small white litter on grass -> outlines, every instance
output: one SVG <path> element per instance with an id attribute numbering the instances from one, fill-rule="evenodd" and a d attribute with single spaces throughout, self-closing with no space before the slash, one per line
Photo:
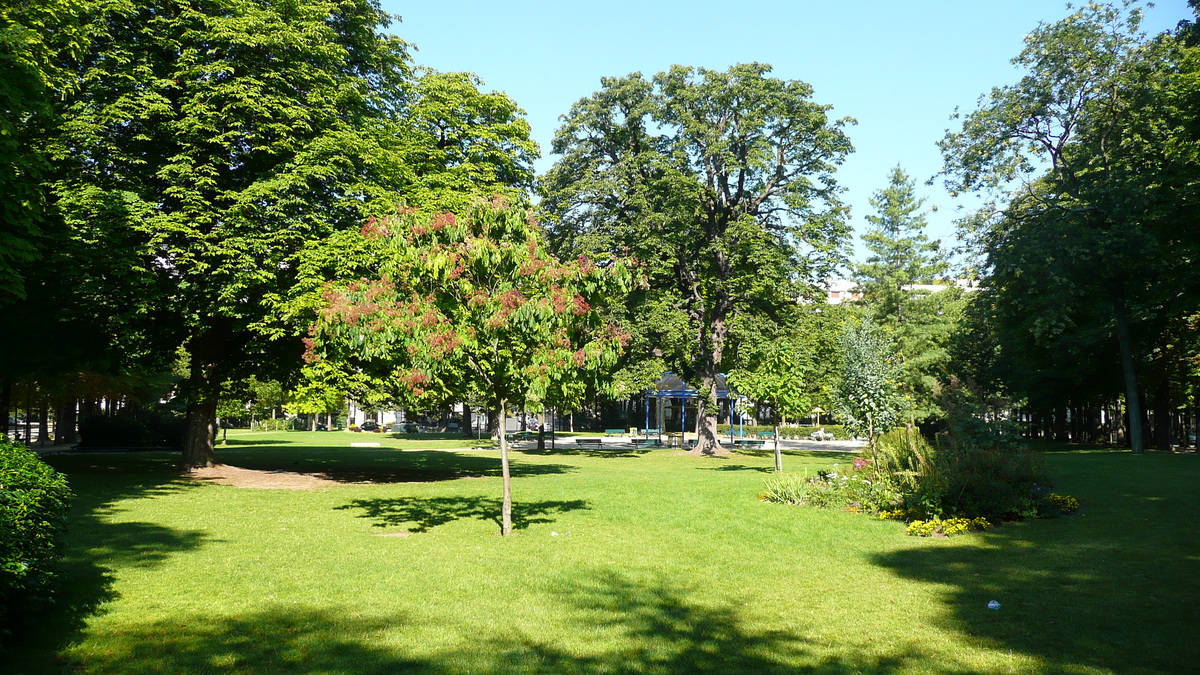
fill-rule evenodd
<path id="1" fill-rule="evenodd" d="M 997 601 L 993 600 L 988 603 L 987 607 L 992 610 L 1000 610 L 1001 604 Z"/>

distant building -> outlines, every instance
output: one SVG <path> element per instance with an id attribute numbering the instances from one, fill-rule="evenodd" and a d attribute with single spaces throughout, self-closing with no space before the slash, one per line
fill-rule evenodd
<path id="1" fill-rule="evenodd" d="M 845 302 L 862 300 L 863 294 L 858 288 L 857 282 L 845 279 L 827 279 L 821 284 L 826 290 L 826 300 L 828 304 L 841 304 Z M 931 293 L 940 292 L 952 287 L 957 287 L 962 289 L 966 292 L 976 291 L 980 289 L 978 282 L 973 280 L 960 279 L 947 284 L 916 284 L 905 287 L 909 290 L 922 290 Z"/>

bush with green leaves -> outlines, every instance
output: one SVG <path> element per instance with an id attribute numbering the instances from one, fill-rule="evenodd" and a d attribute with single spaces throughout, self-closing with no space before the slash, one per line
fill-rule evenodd
<path id="1" fill-rule="evenodd" d="M 928 532 L 952 534 L 967 530 L 957 527 L 957 519 L 997 522 L 1056 516 L 1078 508 L 1077 500 L 1050 494 L 1050 481 L 1040 456 L 1002 445 L 985 447 L 951 444 L 935 449 L 915 430 L 897 429 L 880 436 L 873 448 L 869 447 L 851 465 L 835 465 L 834 471 L 820 472 L 803 487 L 802 503 L 816 507 L 849 509 L 907 521 L 935 522 Z M 951 523 L 947 531 L 941 522 Z"/>
<path id="2" fill-rule="evenodd" d="M 859 459 L 850 465 L 834 465 L 834 471 L 828 472 L 822 471 L 808 483 L 805 504 L 822 508 L 840 508 L 869 513 L 879 513 L 899 507 L 904 504 L 904 495 L 892 481 L 877 478 L 866 460 Z"/>
<path id="3" fill-rule="evenodd" d="M 765 501 L 794 505 L 800 505 L 804 503 L 808 482 L 806 478 L 794 473 L 777 473 L 766 480 L 766 491 L 759 497 Z"/>
<path id="4" fill-rule="evenodd" d="M 255 420 L 252 424 L 252 429 L 256 431 L 289 431 L 297 429 L 297 420 L 282 418 L 270 418 Z"/>
<path id="5" fill-rule="evenodd" d="M 833 434 L 837 440 L 850 440 L 853 436 L 845 426 L 836 424 L 823 424 L 818 426 L 811 425 L 807 426 L 780 426 L 779 431 L 780 439 L 793 439 L 808 440 L 814 432 L 822 429 L 827 433 Z M 748 436 L 754 436 L 761 432 L 773 432 L 775 427 L 766 425 L 733 425 L 733 432 L 736 436 L 739 432 Z M 728 436 L 730 432 L 730 424 L 719 424 L 718 429 L 718 435 Z"/>
<path id="6" fill-rule="evenodd" d="M 19 605 L 44 601 L 52 595 L 55 583 L 54 563 L 60 556 L 60 535 L 65 527 L 71 493 L 65 478 L 24 446 L 0 441 L 0 626 L 11 615 L 16 615 L 11 610 Z"/>

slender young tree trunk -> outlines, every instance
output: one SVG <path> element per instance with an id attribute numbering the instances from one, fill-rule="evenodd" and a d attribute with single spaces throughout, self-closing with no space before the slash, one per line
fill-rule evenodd
<path id="1" fill-rule="evenodd" d="M 780 427 L 778 421 L 774 427 L 774 449 L 775 469 L 776 473 L 782 473 L 783 469 L 782 464 L 782 456 L 779 444 L 779 435 Z"/>
<path id="2" fill-rule="evenodd" d="M 538 424 L 537 447 L 538 452 L 545 452 L 545 410 L 538 413 Z"/>
<path id="3" fill-rule="evenodd" d="M 503 488 L 502 513 L 501 512 L 502 536 L 509 536 L 512 531 L 512 509 L 511 488 L 510 467 L 506 434 L 502 430 L 499 436 L 499 441 L 501 453 L 501 457 Z M 498 401 L 499 416 L 502 420 L 505 416 L 506 400 L 501 396 Z"/>
<path id="4" fill-rule="evenodd" d="M 1120 359 L 1126 392 L 1126 403 L 1128 414 L 1129 441 L 1132 452 L 1140 454 L 1144 451 L 1140 395 L 1133 358 L 1132 337 L 1128 313 L 1123 303 L 1117 302 L 1114 307 Z"/>

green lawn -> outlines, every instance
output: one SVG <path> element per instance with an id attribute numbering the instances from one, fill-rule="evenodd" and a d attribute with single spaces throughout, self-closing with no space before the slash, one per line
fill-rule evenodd
<path id="1" fill-rule="evenodd" d="M 65 569 L 68 591 L 52 614 L 27 622 L 12 642 L 4 672 L 125 673 L 793 673 L 1194 673 L 1200 663 L 1200 457 L 1110 452 L 1048 454 L 1058 491 L 1081 499 L 1082 513 L 1056 520 L 1015 524 L 950 540 L 905 537 L 902 525 L 852 514 L 770 504 L 757 500 L 772 463 L 769 451 L 712 460 L 657 451 L 561 450 L 556 453 L 513 453 L 516 536 L 498 537 L 499 463 L 495 449 L 403 450 L 394 438 L 332 433 L 234 434 L 218 456 L 232 466 L 329 474 L 339 483 L 314 491 L 263 490 L 184 482 L 173 469 L 173 454 L 52 456 L 77 491 Z M 847 459 L 846 454 L 796 452 L 785 456 L 785 469 L 810 472 Z M 390 448 L 349 448 L 375 437 Z"/>

